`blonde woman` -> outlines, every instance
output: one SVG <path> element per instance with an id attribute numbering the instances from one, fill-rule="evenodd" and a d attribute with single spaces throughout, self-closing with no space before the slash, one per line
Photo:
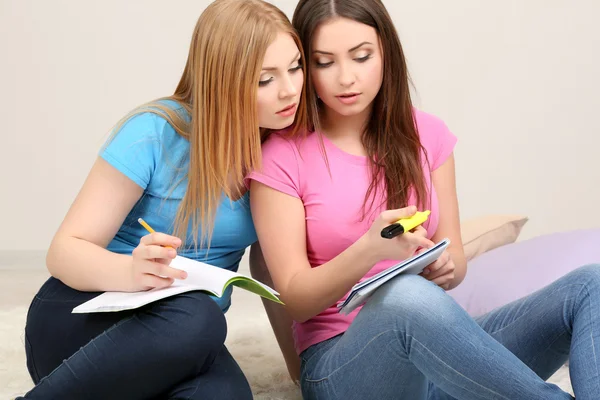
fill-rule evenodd
<path id="1" fill-rule="evenodd" d="M 251 390 L 240 368 L 224 346 L 227 325 L 223 314 L 230 305 L 230 292 L 218 299 L 196 291 L 175 296 L 136 310 L 115 313 L 71 314 L 71 309 L 104 291 L 139 291 L 168 286 L 176 279 L 185 279 L 185 272 L 169 267 L 169 262 L 178 254 L 235 271 L 246 247 L 257 242 L 243 180 L 245 174 L 261 165 L 261 139 L 269 130 L 304 124 L 302 53 L 300 42 L 286 16 L 274 6 L 258 0 L 218 0 L 207 7 L 198 20 L 191 43 L 187 64 L 174 94 L 139 107 L 117 124 L 114 134 L 101 151 L 87 179 L 51 243 L 46 262 L 52 276 L 32 300 L 25 331 L 27 366 L 36 386 L 23 397 L 27 399 L 171 399 L 252 398 Z M 136 219 L 142 217 L 160 233 L 147 235 Z"/>

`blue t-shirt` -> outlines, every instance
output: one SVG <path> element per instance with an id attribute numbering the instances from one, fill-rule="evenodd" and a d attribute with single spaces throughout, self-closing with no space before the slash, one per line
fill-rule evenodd
<path id="1" fill-rule="evenodd" d="M 101 153 L 101 157 L 143 189 L 143 194 L 128 215 L 116 235 L 107 248 L 115 253 L 130 254 L 139 243 L 140 238 L 148 233 L 136 220 L 141 217 L 158 232 L 172 233 L 177 210 L 187 188 L 187 172 L 189 164 L 189 142 L 178 134 L 165 119 L 153 113 L 146 113 L 135 115 L 124 124 Z M 190 222 L 186 243 L 180 247 L 179 255 L 233 271 L 237 271 L 241 259 L 247 247 L 257 240 L 250 212 L 248 192 L 239 201 L 231 201 L 224 194 L 216 212 L 213 232 L 209 251 L 200 243 L 194 248 L 192 227 Z M 231 286 L 221 298 L 214 298 L 224 311 L 230 306 Z M 184 108 L 172 101 L 163 102 L 185 118 L 190 118 Z M 197 239 L 201 241 L 200 231 Z"/>

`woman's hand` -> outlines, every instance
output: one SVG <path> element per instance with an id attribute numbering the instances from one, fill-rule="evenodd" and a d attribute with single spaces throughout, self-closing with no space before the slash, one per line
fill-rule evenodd
<path id="1" fill-rule="evenodd" d="M 455 265 L 449 252 L 446 249 L 439 258 L 424 269 L 420 276 L 422 276 L 436 284 L 445 290 L 447 290 L 455 277 Z"/>
<path id="2" fill-rule="evenodd" d="M 176 250 L 181 244 L 181 239 L 173 236 L 162 233 L 152 233 L 141 238 L 139 245 L 135 248 L 132 254 L 131 275 L 131 291 L 139 291 L 170 286 L 174 281 L 174 279 L 185 279 L 188 274 L 184 271 L 169 267 L 170 262 L 175 258 L 177 254 Z"/>
<path id="3" fill-rule="evenodd" d="M 433 242 L 427 239 L 427 232 L 423 227 L 419 226 L 413 230 L 402 234 L 391 239 L 381 238 L 381 232 L 384 228 L 400 219 L 412 217 L 418 210 L 413 206 L 409 206 L 401 209 L 384 211 L 380 215 L 373 223 L 371 227 L 364 237 L 368 242 L 368 247 L 373 253 L 376 262 L 387 259 L 394 260 L 404 260 L 414 255 L 419 248 L 429 248 L 433 246 Z"/>

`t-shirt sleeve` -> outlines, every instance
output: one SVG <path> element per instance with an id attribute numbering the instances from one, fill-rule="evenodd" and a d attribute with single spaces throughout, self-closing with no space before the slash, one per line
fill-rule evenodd
<path id="1" fill-rule="evenodd" d="M 297 198 L 301 198 L 300 185 L 298 155 L 294 144 L 288 140 L 276 134 L 272 134 L 270 138 L 262 145 L 262 168 L 249 174 L 246 179 L 246 186 L 249 187 L 251 180 L 255 180 L 264 184 L 276 190 Z"/>
<path id="2" fill-rule="evenodd" d="M 416 111 L 416 120 L 421 142 L 427 153 L 428 160 L 432 171 L 440 167 L 448 158 L 454 150 L 458 138 L 453 134 L 442 120 L 432 115 L 420 111 Z"/>
<path id="3" fill-rule="evenodd" d="M 160 158 L 161 145 L 160 134 L 156 121 L 156 117 L 150 113 L 143 113 L 135 116 L 125 122 L 110 140 L 100 153 L 101 157 L 143 189 L 147 188 L 151 180 L 157 164 Z"/>

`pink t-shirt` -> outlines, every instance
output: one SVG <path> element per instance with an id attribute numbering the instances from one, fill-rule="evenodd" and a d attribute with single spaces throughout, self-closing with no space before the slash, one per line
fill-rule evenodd
<path id="1" fill-rule="evenodd" d="M 319 144 L 319 135 L 312 133 L 305 138 L 289 139 L 275 133 L 262 146 L 263 170 L 251 173 L 248 179 L 253 179 L 284 193 L 302 200 L 305 210 L 308 261 L 313 268 L 328 262 L 346 249 L 368 231 L 373 221 L 386 208 L 375 209 L 362 220 L 363 202 L 370 183 L 368 161 L 366 157 L 347 154 L 323 136 L 323 140 L 331 174 L 330 175 Z M 431 211 L 430 219 L 423 225 L 431 238 L 438 226 L 439 214 L 437 195 L 430 181 L 430 170 L 435 170 L 447 159 L 454 149 L 456 138 L 441 120 L 429 114 L 415 110 L 415 118 L 422 144 L 428 155 L 429 167 L 423 162 L 428 193 L 428 207 Z M 313 345 L 346 331 L 360 309 L 359 307 L 347 316 L 338 313 L 337 305 L 333 305 L 320 314 L 303 323 L 294 322 L 293 329 L 296 348 L 298 353 Z M 375 265 L 360 281 L 369 278 L 400 260 L 385 260 Z M 415 199 L 411 197 L 409 204 L 415 204 Z M 383 194 L 385 190 L 379 190 L 377 194 Z M 382 203 L 376 200 L 375 205 Z"/>

